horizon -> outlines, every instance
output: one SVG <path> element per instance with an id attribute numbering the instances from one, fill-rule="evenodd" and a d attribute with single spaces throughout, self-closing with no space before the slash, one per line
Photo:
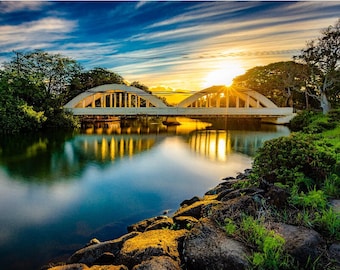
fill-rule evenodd
<path id="1" fill-rule="evenodd" d="M 251 68 L 281 61 L 289 61 L 305 47 L 306 42 L 321 36 L 321 30 L 335 24 L 340 15 L 340 2 L 333 1 L 327 2 L 316 1 L 304 2 L 264 1 L 260 2 L 208 1 L 195 2 L 187 1 L 182 2 L 164 1 L 160 2 L 142 1 L 117 2 L 113 1 L 94 2 L 80 1 L 67 2 L 59 1 L 18 1 L 12 2 L 0 1 L 0 64 L 13 58 L 13 51 L 27 52 L 39 49 L 52 53 L 58 53 L 76 60 L 87 70 L 97 67 L 105 68 L 120 75 L 127 81 L 138 81 L 152 89 L 162 87 L 166 90 L 165 97 L 180 91 L 196 92 L 213 85 L 229 85 L 233 77 L 244 73 Z"/>

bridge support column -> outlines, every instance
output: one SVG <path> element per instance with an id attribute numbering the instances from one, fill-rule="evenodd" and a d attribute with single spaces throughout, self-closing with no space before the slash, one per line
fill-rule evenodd
<path id="1" fill-rule="evenodd" d="M 122 93 L 119 93 L 119 106 L 117 107 L 122 107 Z"/>
<path id="2" fill-rule="evenodd" d="M 132 100 L 132 95 L 129 93 L 127 93 L 128 104 L 127 108 L 128 106 L 129 108 L 133 106 L 130 105 L 132 105 L 131 98 Z"/>
<path id="3" fill-rule="evenodd" d="M 250 101 L 250 97 L 248 94 L 245 102 L 245 108 L 249 108 Z"/>
<path id="4" fill-rule="evenodd" d="M 216 103 L 216 107 L 219 108 L 220 108 L 220 97 L 221 99 L 220 93 L 217 94 Z"/>
<path id="5" fill-rule="evenodd" d="M 124 107 L 128 107 L 127 97 L 128 97 L 127 93 L 125 91 L 124 94 Z"/>

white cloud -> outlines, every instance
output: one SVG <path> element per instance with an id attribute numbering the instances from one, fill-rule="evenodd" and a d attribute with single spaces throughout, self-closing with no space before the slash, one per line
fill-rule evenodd
<path id="1" fill-rule="evenodd" d="M 0 26 L 0 50 L 3 52 L 9 52 L 15 50 L 31 49 L 36 49 L 50 47 L 54 42 L 62 40 L 69 37 L 68 35 L 77 25 L 75 21 L 71 21 L 57 18 L 45 18 L 40 20 L 30 22 L 26 22 L 19 25 L 4 25 Z"/>
<path id="2" fill-rule="evenodd" d="M 0 13 L 8 13 L 20 11 L 25 10 L 30 10 L 32 11 L 39 10 L 46 6 L 46 5 L 50 5 L 50 3 L 43 1 L 1 1 L 0 4 Z"/>

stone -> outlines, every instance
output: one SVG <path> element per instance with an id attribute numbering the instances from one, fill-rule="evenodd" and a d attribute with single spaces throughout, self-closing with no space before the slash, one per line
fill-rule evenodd
<path id="1" fill-rule="evenodd" d="M 116 255 L 120 250 L 122 246 L 125 241 L 136 236 L 140 234 L 139 232 L 132 232 L 130 233 L 125 235 L 117 239 L 109 241 L 102 242 L 84 248 L 77 251 L 68 259 L 68 263 L 70 264 L 75 263 L 83 263 L 89 265 L 93 265 L 96 260 L 101 257 L 104 253 L 109 252 L 116 256 Z"/>
<path id="2" fill-rule="evenodd" d="M 80 264 L 76 263 L 78 264 L 72 264 L 56 266 L 55 266 L 47 269 L 50 270 L 86 270 L 90 268 L 86 265 L 84 264 Z"/>
<path id="3" fill-rule="evenodd" d="M 188 206 L 193 204 L 194 203 L 201 200 L 200 199 L 200 198 L 196 196 L 194 196 L 194 197 L 188 200 L 184 200 L 181 204 L 180 202 L 180 206 L 184 206 L 184 205 Z"/>
<path id="4" fill-rule="evenodd" d="M 195 218 L 190 216 L 178 216 L 174 218 L 174 220 L 175 224 L 179 226 L 179 228 L 188 229 L 190 229 L 199 221 Z"/>
<path id="5" fill-rule="evenodd" d="M 281 235 L 285 240 L 285 250 L 290 254 L 300 263 L 304 266 L 310 260 L 315 260 L 320 254 L 318 249 L 321 245 L 323 241 L 319 233 L 311 229 L 306 228 L 301 226 L 296 226 L 290 225 L 283 223 L 270 223 L 267 227 L 272 230 Z"/>
<path id="6" fill-rule="evenodd" d="M 105 252 L 92 263 L 95 265 L 108 265 L 113 264 L 115 260 L 115 255 L 110 252 Z"/>
<path id="7" fill-rule="evenodd" d="M 137 265 L 132 268 L 132 270 L 181 270 L 181 268 L 178 262 L 169 257 L 165 256 L 159 256 L 157 257 L 152 257 L 150 260 L 144 261 L 140 264 Z"/>
<path id="8" fill-rule="evenodd" d="M 335 243 L 333 244 L 329 247 L 329 252 L 332 258 L 334 258 L 336 260 L 340 270 L 340 243 Z"/>
<path id="9" fill-rule="evenodd" d="M 159 216 L 151 218 L 150 218 L 131 225 L 127 227 L 128 232 L 132 232 L 135 231 L 140 232 L 144 232 L 147 230 L 158 229 L 170 227 L 173 225 L 173 220 L 170 218 L 166 216 Z"/>
<path id="10" fill-rule="evenodd" d="M 95 265 L 91 267 L 90 266 L 89 270 L 128 270 L 128 268 L 126 266 L 122 265 Z"/>
<path id="11" fill-rule="evenodd" d="M 126 265 L 129 269 L 145 261 L 149 260 L 153 257 L 158 256 L 166 256 L 171 258 L 176 261 L 180 258 L 178 247 L 181 246 L 185 234 L 188 230 L 175 230 L 164 229 L 160 230 L 155 230 L 147 231 L 132 238 L 127 240 L 123 245 L 118 256 L 118 260 L 119 264 Z"/>
<path id="12" fill-rule="evenodd" d="M 173 217 L 174 218 L 180 216 L 191 216 L 197 219 L 201 218 L 202 216 L 202 210 L 203 206 L 210 205 L 215 205 L 220 203 L 219 201 L 215 200 L 203 200 L 194 203 L 188 206 L 181 207 L 178 211 L 176 211 Z"/>
<path id="13" fill-rule="evenodd" d="M 95 244 L 99 244 L 101 242 L 96 238 L 92 238 L 94 239 L 91 239 L 89 243 L 86 244 L 86 246 L 90 246 Z"/>
<path id="14" fill-rule="evenodd" d="M 218 270 L 222 269 L 227 270 L 229 269 L 234 270 L 241 270 L 248 269 L 249 266 L 247 256 L 249 256 L 249 252 L 243 244 L 235 240 L 228 238 L 225 232 L 217 226 L 214 222 L 209 219 L 203 219 L 198 223 L 197 223 L 191 231 L 187 235 L 184 240 L 183 249 L 183 256 L 188 270 Z"/>
<path id="15" fill-rule="evenodd" d="M 281 208 L 286 205 L 288 201 L 289 193 L 285 190 L 279 187 L 273 185 L 269 187 L 267 192 L 265 194 L 265 198 L 267 199 L 268 203 L 275 206 L 279 208 Z"/>

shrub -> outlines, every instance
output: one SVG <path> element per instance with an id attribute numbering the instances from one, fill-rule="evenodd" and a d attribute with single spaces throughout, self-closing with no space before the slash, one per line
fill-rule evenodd
<path id="1" fill-rule="evenodd" d="M 315 186 L 317 188 L 321 187 L 324 181 L 334 168 L 336 163 L 336 157 L 332 147 L 322 140 L 316 140 L 314 136 L 297 133 L 293 133 L 287 137 L 282 137 L 265 142 L 263 146 L 258 151 L 253 163 L 253 177 L 260 177 L 271 183 L 279 182 L 291 185 L 298 184 L 301 189 L 307 191 L 308 187 Z"/>
<path id="2" fill-rule="evenodd" d="M 301 131 L 309 125 L 312 121 L 313 117 L 315 113 L 312 111 L 307 110 L 299 112 L 293 119 L 292 118 L 289 124 L 289 128 L 293 131 Z"/>

